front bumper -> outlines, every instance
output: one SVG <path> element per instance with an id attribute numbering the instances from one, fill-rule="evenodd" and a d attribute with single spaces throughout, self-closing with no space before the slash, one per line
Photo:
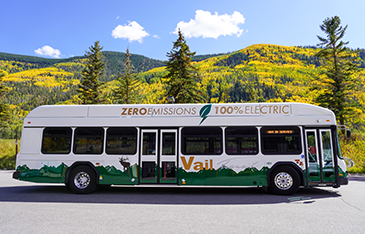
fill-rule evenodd
<path id="1" fill-rule="evenodd" d="M 349 181 L 348 177 L 340 177 L 339 180 L 339 185 L 348 185 Z"/>

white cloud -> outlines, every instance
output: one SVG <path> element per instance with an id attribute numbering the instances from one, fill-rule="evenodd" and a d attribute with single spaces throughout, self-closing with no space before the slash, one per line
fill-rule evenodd
<path id="1" fill-rule="evenodd" d="M 37 48 L 39 49 L 34 50 L 35 53 L 39 55 L 52 57 L 55 58 L 60 58 L 61 53 L 60 50 L 56 49 L 53 48 L 47 45 L 46 45 L 41 48 Z"/>
<path id="2" fill-rule="evenodd" d="M 116 19 L 119 19 L 120 17 L 121 16 L 117 16 Z"/>
<path id="3" fill-rule="evenodd" d="M 135 21 L 131 21 L 128 25 L 118 25 L 112 32 L 113 39 L 114 38 L 118 38 L 127 39 L 131 42 L 133 41 L 137 41 L 142 44 L 142 40 L 145 36 L 146 37 L 150 35 L 144 30 L 144 28 Z"/>
<path id="4" fill-rule="evenodd" d="M 213 16 L 209 11 L 197 10 L 195 15 L 195 19 L 191 19 L 189 22 L 184 22 L 182 21 L 178 23 L 176 28 L 173 33 L 177 34 L 179 28 L 187 38 L 195 37 L 212 38 L 217 39 L 219 36 L 236 35 L 240 37 L 244 31 L 237 26 L 240 24 L 242 24 L 246 21 L 242 14 L 236 11 L 231 15 L 223 14 L 225 15 L 218 15 L 217 11 Z"/>
<path id="5" fill-rule="evenodd" d="M 159 39 L 161 38 L 157 35 L 153 35 L 154 38 Z"/>

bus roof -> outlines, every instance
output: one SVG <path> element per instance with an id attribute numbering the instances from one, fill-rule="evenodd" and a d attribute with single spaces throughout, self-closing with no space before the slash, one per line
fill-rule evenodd
<path id="1" fill-rule="evenodd" d="M 205 126 L 218 125 L 222 126 L 227 125 L 264 125 L 268 124 L 281 125 L 336 125 L 336 119 L 334 113 L 327 109 L 313 105 L 300 103 L 214 103 L 212 104 L 141 104 L 119 105 L 55 105 L 41 106 L 36 108 L 30 112 L 24 121 L 24 126 L 47 126 L 51 125 L 70 126 L 88 125 L 109 126 L 120 126 L 122 121 L 122 125 L 135 126 L 193 126 L 198 125 Z M 102 121 L 107 122 L 102 125 Z"/>

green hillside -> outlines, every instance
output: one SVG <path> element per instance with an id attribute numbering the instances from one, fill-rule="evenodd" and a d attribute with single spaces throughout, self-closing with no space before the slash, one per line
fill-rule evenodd
<path id="1" fill-rule="evenodd" d="M 257 44 L 232 53 L 215 55 L 201 55 L 196 57 L 193 63 L 199 70 L 201 77 L 201 88 L 206 91 L 207 102 L 253 102 L 276 101 L 297 101 L 313 103 L 314 94 L 310 92 L 309 85 L 312 79 L 319 76 L 320 60 L 315 56 L 316 48 L 291 47 Z M 6 99 L 17 111 L 28 111 L 40 105 L 49 104 L 77 103 L 77 98 L 75 90 L 81 78 L 81 72 L 84 66 L 84 57 L 76 57 L 65 59 L 48 59 L 30 56 L 15 55 L 0 53 L 0 69 L 7 71 L 9 75 L 4 78 L 5 84 L 12 90 Z M 165 72 L 163 61 L 150 59 L 140 55 L 132 55 L 131 60 L 139 75 L 142 83 L 140 92 L 145 103 L 159 103 L 163 101 L 165 86 L 164 88 L 161 79 Z M 119 72 L 123 72 L 123 65 L 124 53 L 104 51 L 106 66 L 105 73 L 101 80 L 105 82 L 104 94 L 108 103 L 113 103 L 113 99 L 108 99 L 114 86 L 113 81 Z M 363 67 L 365 54 L 363 50 L 354 55 L 359 57 L 359 66 Z M 362 102 L 362 86 L 358 92 L 354 92 L 354 98 Z"/>
<path id="2" fill-rule="evenodd" d="M 250 46 L 244 49 L 231 53 L 212 57 L 195 63 L 202 78 L 201 83 L 203 89 L 207 91 L 207 98 L 208 102 L 248 102 L 281 101 L 297 101 L 309 103 L 313 103 L 314 94 L 310 92 L 309 85 L 312 79 L 319 76 L 319 70 L 320 60 L 315 56 L 316 48 L 290 47 L 260 44 Z M 164 73 L 164 68 L 157 68 L 140 74 L 141 79 L 151 85 L 157 86 Z M 362 67 L 364 64 L 364 49 L 358 53 L 353 55 L 359 58 L 358 64 Z M 354 93 L 355 98 L 361 103 L 363 87 L 359 87 L 359 91 Z M 363 78 L 364 70 L 358 75 Z"/>
<path id="3" fill-rule="evenodd" d="M 321 61 L 315 56 L 316 48 L 289 47 L 274 45 L 259 44 L 250 46 L 241 50 L 226 54 L 196 56 L 193 63 L 199 70 L 201 77 L 201 88 L 206 91 L 206 98 L 208 102 L 237 102 L 296 101 L 312 103 L 316 94 L 309 91 L 309 85 L 312 79 L 319 76 L 320 66 Z M 0 53 L 0 69 L 7 71 L 9 75 L 4 78 L 5 84 L 12 90 L 6 99 L 13 109 L 19 111 L 29 111 L 39 105 L 52 104 L 77 103 L 78 99 L 75 90 L 81 79 L 81 72 L 84 66 L 84 57 L 76 57 L 65 59 L 48 59 L 36 57 Z M 131 60 L 139 75 L 142 82 L 140 92 L 144 103 L 159 103 L 163 102 L 165 88 L 160 79 L 165 74 L 164 62 L 147 58 L 140 55 L 132 55 Z M 105 84 L 103 93 L 107 103 L 113 103 L 111 96 L 114 85 L 113 81 L 119 72 L 123 72 L 123 65 L 124 53 L 104 51 L 106 65 L 105 74 L 101 79 Z M 363 101 L 363 86 L 353 93 L 355 99 L 362 105 Z M 359 66 L 364 67 L 365 51 L 358 52 L 353 55 L 358 57 Z M 364 78 L 363 69 L 359 77 Z"/>
<path id="4" fill-rule="evenodd" d="M 12 54 L 4 53 L 0 53 L 0 68 L 8 72 L 9 73 L 13 73 L 32 69 L 36 69 L 52 67 L 58 64 L 67 64 L 82 63 L 85 58 L 84 56 L 80 56 L 62 59 L 40 58 L 42 57 L 29 56 Z M 102 52 L 105 57 L 106 67 L 104 77 L 103 75 L 102 80 L 110 81 L 112 79 L 112 75 L 118 74 L 118 72 L 123 72 L 123 67 L 122 65 L 125 58 L 125 53 L 108 51 L 104 51 Z M 164 62 L 159 60 L 151 59 L 141 55 L 132 54 L 130 58 L 137 72 L 147 71 L 155 67 L 165 66 Z"/>
<path id="5" fill-rule="evenodd" d="M 276 45 L 258 44 L 231 53 L 211 55 L 200 55 L 193 58 L 193 63 L 198 69 L 201 77 L 200 84 L 202 90 L 206 92 L 206 100 L 211 103 L 226 102 L 272 102 L 277 101 L 314 103 L 314 97 L 319 94 L 310 90 L 311 81 L 320 75 L 321 62 L 315 55 L 318 50 L 314 47 L 289 47 Z M 85 57 L 76 57 L 64 59 L 48 59 L 30 56 L 16 55 L 0 53 L 0 68 L 9 74 L 3 78 L 5 85 L 10 88 L 10 92 L 6 97 L 12 111 L 11 128 L 0 132 L 0 138 L 10 138 L 20 137 L 22 121 L 28 112 L 39 105 L 54 104 L 75 104 L 80 102 L 76 92 L 77 86 L 80 82 L 82 69 L 85 61 Z M 166 72 L 164 62 L 139 55 L 131 55 L 131 60 L 138 73 L 141 83 L 139 87 L 142 103 L 163 103 L 166 89 L 161 79 Z M 104 83 L 103 96 L 107 103 L 113 104 L 114 79 L 123 69 L 124 53 L 105 51 L 104 53 L 106 65 L 105 74 L 101 79 Z M 357 109 L 358 117 L 349 121 L 348 125 L 353 129 L 363 129 L 365 117 L 365 94 L 364 90 L 365 68 L 365 50 L 358 50 L 353 53 L 361 70 L 357 75 L 361 81 L 361 85 L 351 93 L 353 99 L 357 101 L 358 105 Z M 342 140 L 343 148 L 346 154 L 365 155 L 365 146 L 355 150 L 350 141 Z M 361 144 L 365 137 L 360 133 L 356 133 L 356 144 Z M 360 171 L 365 169 L 362 162 L 359 167 Z"/>

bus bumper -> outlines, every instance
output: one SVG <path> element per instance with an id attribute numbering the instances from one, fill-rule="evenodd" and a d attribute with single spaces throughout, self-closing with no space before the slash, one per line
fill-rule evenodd
<path id="1" fill-rule="evenodd" d="M 16 170 L 13 174 L 13 179 L 19 179 L 19 172 L 17 171 Z"/>
<path id="2" fill-rule="evenodd" d="M 349 181 L 348 177 L 340 177 L 339 180 L 339 185 L 348 185 Z"/>

